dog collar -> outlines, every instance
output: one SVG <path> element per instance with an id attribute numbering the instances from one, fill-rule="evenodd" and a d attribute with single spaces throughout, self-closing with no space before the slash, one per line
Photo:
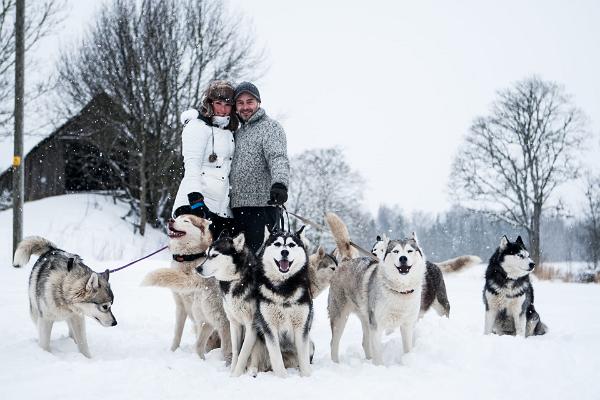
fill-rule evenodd
<path id="1" fill-rule="evenodd" d="M 190 254 L 173 254 L 172 257 L 174 261 L 180 262 L 193 261 L 198 259 L 202 257 L 206 257 L 206 252 L 200 252 L 202 253 Z"/>

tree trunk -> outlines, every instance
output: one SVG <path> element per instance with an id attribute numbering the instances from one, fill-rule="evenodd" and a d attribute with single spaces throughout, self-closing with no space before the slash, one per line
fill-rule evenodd
<path id="1" fill-rule="evenodd" d="M 140 158 L 140 165 L 139 169 L 140 177 L 140 196 L 139 201 L 140 221 L 139 226 L 141 235 L 144 236 L 147 219 L 146 199 L 147 195 L 148 185 L 146 176 L 147 152 L 147 148 L 146 139 L 143 132 L 143 128 L 141 128 L 141 133 L 140 131 L 142 146 Z"/>
<path id="2" fill-rule="evenodd" d="M 540 230 L 541 214 L 542 208 L 540 203 L 534 203 L 534 207 L 533 212 L 531 223 L 530 242 L 530 255 L 535 264 L 539 267 L 541 259 L 540 240 Z"/>

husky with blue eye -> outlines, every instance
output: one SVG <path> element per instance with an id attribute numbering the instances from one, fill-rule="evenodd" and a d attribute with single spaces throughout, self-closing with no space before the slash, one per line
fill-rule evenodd
<path id="1" fill-rule="evenodd" d="M 523 336 L 542 335 L 547 332 L 547 327 L 541 320 L 534 306 L 534 294 L 529 275 L 536 268 L 520 236 L 514 242 L 510 242 L 507 237 L 503 236 L 497 249 L 490 259 L 485 276 L 485 283 L 483 291 L 483 300 L 485 307 L 485 321 L 484 334 L 494 333 Z"/>

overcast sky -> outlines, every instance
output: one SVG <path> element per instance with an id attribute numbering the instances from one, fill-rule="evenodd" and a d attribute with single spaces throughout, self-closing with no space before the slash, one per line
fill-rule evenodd
<path id="1" fill-rule="evenodd" d="M 473 118 L 486 113 L 497 91 L 533 74 L 562 84 L 590 119 L 589 129 L 598 137 L 600 130 L 600 1 L 494 1 L 361 1 L 305 0 L 301 1 L 231 0 L 230 6 L 253 22 L 257 44 L 267 49 L 269 69 L 258 83 L 264 107 L 270 115 L 280 118 L 287 133 L 289 151 L 292 155 L 309 148 L 342 146 L 350 163 L 368 182 L 364 195 L 370 210 L 375 211 L 379 203 L 396 204 L 406 210 L 444 211 L 450 204 L 446 189 L 451 163 Z M 60 36 L 52 42 L 56 48 L 75 38 L 92 19 L 99 1 L 70 0 L 71 11 Z M 59 50 L 49 45 L 45 50 L 50 58 Z"/>

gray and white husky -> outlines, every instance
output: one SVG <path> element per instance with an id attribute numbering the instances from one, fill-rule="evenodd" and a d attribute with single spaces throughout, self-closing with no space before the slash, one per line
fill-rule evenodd
<path id="1" fill-rule="evenodd" d="M 51 332 L 54 322 L 63 320 L 67 322 L 69 329 L 69 336 L 73 338 L 80 352 L 87 357 L 91 357 L 87 341 L 84 316 L 92 318 L 104 326 L 114 326 L 118 324 L 111 310 L 114 297 L 108 281 L 109 276 L 108 271 L 98 274 L 85 265 L 79 256 L 59 249 L 51 242 L 41 237 L 33 236 L 24 239 L 17 247 L 14 257 L 14 267 L 21 267 L 27 264 L 32 254 L 40 256 L 32 269 L 29 280 L 30 315 L 38 330 L 40 348 L 50 352 L 50 342 Z"/>
<path id="2" fill-rule="evenodd" d="M 485 307 L 485 322 L 484 333 L 506 334 L 523 336 L 542 335 L 547 332 L 547 326 L 541 322 L 540 318 L 534 307 L 534 294 L 529 275 L 536 268 L 520 236 L 514 242 L 510 242 L 507 237 L 503 236 L 497 249 L 490 259 L 485 275 L 485 283 L 483 291 L 483 300 Z"/>
<path id="3" fill-rule="evenodd" d="M 294 233 L 285 232 L 278 230 L 270 231 L 257 258 L 259 262 L 256 271 L 256 294 L 257 298 L 256 323 L 257 328 L 264 337 L 269 356 L 271 366 L 275 374 L 281 377 L 286 376 L 286 372 L 282 352 L 282 342 L 289 341 L 295 348 L 301 376 L 309 376 L 311 371 L 310 364 L 310 354 L 311 350 L 309 334 L 312 325 L 313 313 L 313 306 L 310 291 L 309 260 L 304 243 L 303 228 Z"/>
<path id="4" fill-rule="evenodd" d="M 332 333 L 331 348 L 331 357 L 334 362 L 339 362 L 339 343 L 350 312 L 356 314 L 361 322 L 363 330 L 363 339 L 362 343 L 367 359 L 372 358 L 374 363 L 378 365 L 383 364 L 381 337 L 384 331 L 400 327 L 404 352 L 408 352 L 412 349 L 414 328 L 420 314 L 422 295 L 427 264 L 414 232 L 410 239 L 400 240 L 389 240 L 383 262 L 378 262 L 370 258 L 353 258 L 341 263 L 331 281 L 328 302 L 328 309 Z"/>

